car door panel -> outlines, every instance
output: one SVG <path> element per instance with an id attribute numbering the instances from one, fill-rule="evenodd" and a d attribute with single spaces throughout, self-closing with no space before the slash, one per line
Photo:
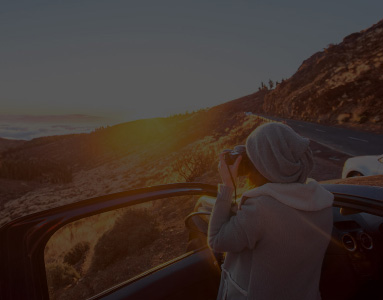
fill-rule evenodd
<path id="1" fill-rule="evenodd" d="M 145 300 L 150 299 L 156 300 L 199 299 L 204 300 L 215 299 L 218 290 L 220 274 L 220 270 L 214 257 L 208 248 L 204 248 L 163 268 L 154 272 L 149 275 L 138 278 L 132 282 L 124 284 L 100 295 L 90 299 L 118 300 L 129 299 Z"/>

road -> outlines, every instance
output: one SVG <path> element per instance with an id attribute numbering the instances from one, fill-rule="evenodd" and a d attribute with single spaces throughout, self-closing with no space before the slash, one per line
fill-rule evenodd
<path id="1" fill-rule="evenodd" d="M 379 155 L 383 154 L 383 134 L 377 134 L 342 128 L 322 125 L 314 123 L 280 118 L 256 114 L 258 116 L 277 121 L 283 121 L 301 135 L 336 150 L 352 156 L 369 155 Z"/>

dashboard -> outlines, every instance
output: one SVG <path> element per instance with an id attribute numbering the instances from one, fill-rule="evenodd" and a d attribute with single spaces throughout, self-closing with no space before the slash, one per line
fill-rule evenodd
<path id="1" fill-rule="evenodd" d="M 325 256 L 322 268 L 321 285 L 322 299 L 377 299 L 377 293 L 383 295 L 381 288 L 383 281 L 382 271 L 383 267 L 383 218 L 365 213 L 359 213 L 337 207 L 333 207 L 333 213 L 334 221 L 332 237 Z"/>

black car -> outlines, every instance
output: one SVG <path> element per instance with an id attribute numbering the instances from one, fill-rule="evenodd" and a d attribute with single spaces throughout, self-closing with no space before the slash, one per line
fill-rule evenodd
<path id="1" fill-rule="evenodd" d="M 14 220 L 0 228 L 0 275 L 0 299 L 215 299 L 220 281 L 220 268 L 224 255 L 220 253 L 214 253 L 206 246 L 206 236 L 209 212 L 198 210 L 198 199 L 202 196 L 215 198 L 217 191 L 215 186 L 198 183 L 178 183 L 133 190 L 91 199 L 47 210 Z M 322 184 L 325 188 L 334 194 L 334 223 L 332 237 L 323 264 L 321 282 L 322 299 L 381 299 L 383 294 L 383 188 L 377 187 L 335 184 Z"/>

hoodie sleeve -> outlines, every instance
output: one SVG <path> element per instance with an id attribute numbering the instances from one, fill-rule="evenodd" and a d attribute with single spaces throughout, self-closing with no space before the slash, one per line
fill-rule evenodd
<path id="1" fill-rule="evenodd" d="M 261 230 L 260 227 L 260 219 L 258 215 L 258 211 L 254 205 L 243 205 L 241 210 L 237 211 L 237 215 L 231 216 L 231 198 L 234 189 L 223 185 L 219 185 L 218 192 L 218 196 L 211 215 L 208 232 L 208 244 L 214 251 L 221 252 L 239 252 L 245 248 L 253 248 L 260 237 Z"/>

